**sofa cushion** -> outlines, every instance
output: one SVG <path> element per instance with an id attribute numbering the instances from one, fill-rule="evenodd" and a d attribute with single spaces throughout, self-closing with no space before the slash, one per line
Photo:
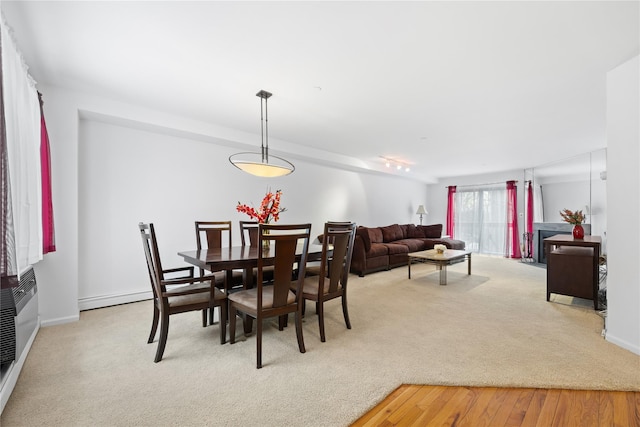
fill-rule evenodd
<path id="1" fill-rule="evenodd" d="M 393 243 L 384 243 L 388 250 L 388 254 L 390 255 L 399 254 L 405 254 L 409 252 L 409 248 L 406 245 Z"/>
<path id="2" fill-rule="evenodd" d="M 417 227 L 413 224 L 408 224 L 407 233 L 406 239 L 407 238 L 423 238 L 424 234 L 422 230 Z"/>
<path id="3" fill-rule="evenodd" d="M 381 256 L 385 256 L 387 255 L 389 251 L 387 245 L 382 243 L 373 243 L 371 244 L 371 248 L 367 253 L 367 258 L 369 259 Z"/>
<path id="4" fill-rule="evenodd" d="M 408 239 L 403 239 L 393 242 L 395 244 L 401 244 L 407 246 L 409 250 L 409 252 L 415 252 L 420 251 L 425 249 L 425 244 L 423 239 L 414 239 L 406 238 Z"/>
<path id="5" fill-rule="evenodd" d="M 428 250 L 433 249 L 435 244 L 442 244 L 441 239 L 427 238 L 421 239 L 425 248 L 422 250 Z"/>
<path id="6" fill-rule="evenodd" d="M 411 224 L 402 224 L 404 225 L 400 225 L 400 227 L 402 231 L 402 239 L 406 239 L 408 236 L 408 229 Z"/>
<path id="7" fill-rule="evenodd" d="M 441 244 L 444 244 L 448 249 L 463 250 L 464 250 L 466 245 L 464 241 L 447 238 L 442 238 L 444 239 L 439 239 L 441 240 Z"/>
<path id="8" fill-rule="evenodd" d="M 402 240 L 403 236 L 402 230 L 399 224 L 394 224 L 389 226 L 381 227 L 380 228 L 383 238 L 383 243 L 388 243 L 393 242 L 397 240 Z"/>
<path id="9" fill-rule="evenodd" d="M 365 252 L 369 252 L 371 248 L 371 241 L 368 232 L 367 227 L 358 226 L 356 231 L 356 235 L 360 237 L 362 239 L 364 246 Z"/>
<path id="10" fill-rule="evenodd" d="M 418 227 L 423 233 L 425 238 L 438 238 L 442 236 L 442 224 L 433 224 L 435 225 L 419 226 Z"/>
<path id="11" fill-rule="evenodd" d="M 380 228 L 379 227 L 375 227 L 373 228 L 367 228 L 367 230 L 371 244 L 376 243 L 383 243 L 383 234 Z"/>

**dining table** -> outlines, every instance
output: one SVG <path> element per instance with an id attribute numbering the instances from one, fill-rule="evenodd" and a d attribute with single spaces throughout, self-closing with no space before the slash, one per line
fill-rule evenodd
<path id="1" fill-rule="evenodd" d="M 257 267 L 259 254 L 261 251 L 264 265 L 273 265 L 275 256 L 275 245 L 273 244 L 268 248 L 263 248 L 255 246 L 234 246 L 218 248 L 205 248 L 198 250 L 191 250 L 178 252 L 185 262 L 208 271 L 225 271 L 227 276 L 225 283 L 228 292 L 232 282 L 232 271 L 238 269 L 243 269 L 243 287 L 247 289 L 252 287 L 254 282 L 254 268 Z M 309 244 L 307 262 L 321 260 L 323 246 L 319 244 Z M 251 332 L 252 326 L 251 320 L 247 315 L 244 322 L 244 329 L 247 334 Z M 299 244 L 296 252 L 298 262 L 301 257 L 303 246 Z"/>

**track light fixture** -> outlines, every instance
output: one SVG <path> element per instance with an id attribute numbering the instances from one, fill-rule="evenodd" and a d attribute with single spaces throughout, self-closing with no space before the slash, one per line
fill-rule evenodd
<path id="1" fill-rule="evenodd" d="M 397 171 L 403 170 L 406 172 L 410 172 L 410 164 L 406 162 L 402 161 L 396 159 L 383 156 L 379 156 L 385 161 L 385 166 L 388 168 L 395 167 Z"/>

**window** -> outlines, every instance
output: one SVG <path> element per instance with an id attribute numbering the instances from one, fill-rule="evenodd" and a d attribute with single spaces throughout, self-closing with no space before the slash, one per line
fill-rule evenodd
<path id="1" fill-rule="evenodd" d="M 455 197 L 455 230 L 456 238 L 465 241 L 467 250 L 479 253 L 504 256 L 505 252 L 507 221 L 507 196 L 506 189 L 502 184 L 500 188 L 492 186 L 479 188 L 475 187 L 464 188 L 458 187 Z"/>

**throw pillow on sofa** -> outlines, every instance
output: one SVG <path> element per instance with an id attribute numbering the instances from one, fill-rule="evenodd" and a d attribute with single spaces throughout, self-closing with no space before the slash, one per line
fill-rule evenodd
<path id="1" fill-rule="evenodd" d="M 399 224 L 395 224 L 383 227 L 379 227 L 382 233 L 383 241 L 385 243 L 394 242 L 394 241 L 403 239 L 403 234 L 402 229 Z"/>
<path id="2" fill-rule="evenodd" d="M 407 237 L 410 238 L 423 238 L 425 237 L 423 231 L 417 227 L 413 224 L 409 224 L 408 226 L 407 233 Z"/>
<path id="3" fill-rule="evenodd" d="M 383 243 L 383 235 L 381 230 L 377 227 L 373 228 L 367 228 L 368 233 L 371 244 L 376 243 Z"/>
<path id="4" fill-rule="evenodd" d="M 418 225 L 418 229 L 420 229 L 424 235 L 425 238 L 440 238 L 442 235 L 442 228 L 443 228 L 442 224 L 433 224 L 435 225 L 419 226 Z"/>

